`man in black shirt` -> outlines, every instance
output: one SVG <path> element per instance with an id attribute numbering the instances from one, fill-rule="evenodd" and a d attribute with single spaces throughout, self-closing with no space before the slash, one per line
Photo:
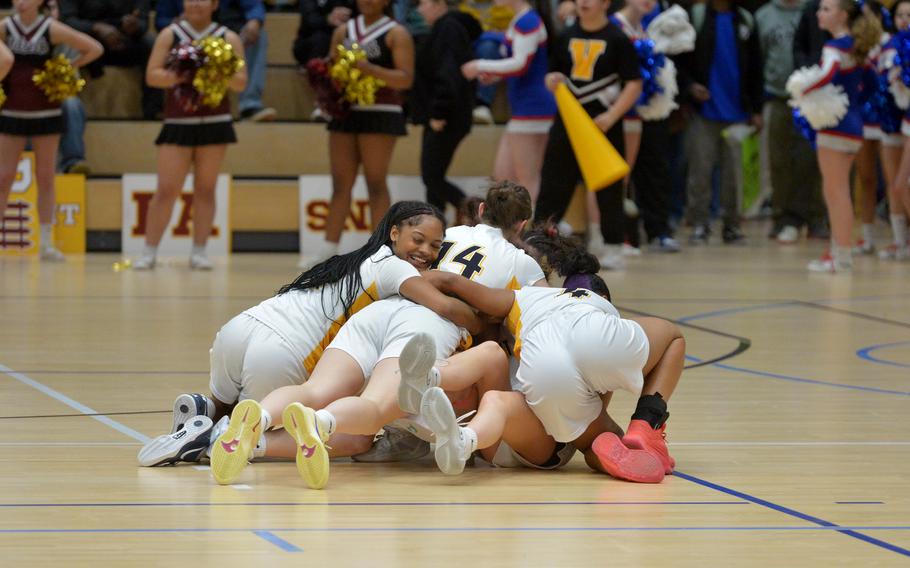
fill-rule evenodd
<path id="1" fill-rule="evenodd" d="M 560 82 L 565 83 L 621 155 L 624 151 L 622 118 L 635 103 L 641 93 L 642 85 L 637 55 L 630 41 L 623 32 L 607 19 L 608 0 L 577 0 L 578 22 L 564 31 L 557 38 L 551 53 L 551 73 L 547 75 L 547 86 L 553 91 Z M 564 216 L 581 174 L 562 120 L 557 116 L 550 130 L 541 175 L 540 194 L 536 203 L 535 220 L 559 220 Z M 607 253 L 600 259 L 603 269 L 615 269 L 623 267 L 621 251 L 624 225 L 622 180 L 596 193 L 601 219 L 601 230 Z"/>

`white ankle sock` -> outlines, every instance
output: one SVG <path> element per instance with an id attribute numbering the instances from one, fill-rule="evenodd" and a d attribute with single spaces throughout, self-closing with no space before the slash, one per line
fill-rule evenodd
<path id="1" fill-rule="evenodd" d="M 862 234 L 864 242 L 868 245 L 874 242 L 874 238 L 873 232 L 874 224 L 867 224 L 863 223 L 862 226 Z"/>
<path id="2" fill-rule="evenodd" d="M 843 266 L 852 266 L 852 251 L 851 247 L 841 247 L 836 245 L 832 247 L 832 256 L 836 264 Z"/>
<path id="3" fill-rule="evenodd" d="M 315 416 L 316 418 L 317 427 L 321 436 L 324 440 L 328 439 L 334 432 L 336 427 L 336 420 L 332 413 L 324 409 L 316 410 Z"/>
<path id="4" fill-rule="evenodd" d="M 206 256 L 206 245 L 202 245 L 192 244 L 191 255 L 193 256 L 198 255 L 202 256 Z"/>
<path id="5" fill-rule="evenodd" d="M 892 215 L 889 216 L 893 234 L 894 242 L 898 247 L 902 247 L 906 246 L 907 234 L 907 217 L 904 215 Z"/>
<path id="6" fill-rule="evenodd" d="M 439 370 L 435 366 L 430 368 L 427 378 L 427 388 L 440 387 L 441 383 L 441 375 Z"/>
<path id="7" fill-rule="evenodd" d="M 147 257 L 156 258 L 157 254 L 157 246 L 153 246 L 151 245 L 145 244 L 143 250 L 142 256 Z"/>
<path id="8" fill-rule="evenodd" d="M 476 451 L 478 443 L 477 435 L 475 431 L 469 427 L 462 427 L 462 432 L 465 438 L 466 444 L 465 446 L 466 454 L 463 458 L 467 459 Z"/>
<path id="9" fill-rule="evenodd" d="M 260 422 L 262 427 L 260 432 L 264 432 L 268 431 L 272 424 L 273 420 L 271 415 L 268 411 L 263 408 L 261 411 L 261 417 Z"/>
<path id="10" fill-rule="evenodd" d="M 49 223 L 40 223 L 40 241 L 39 246 L 43 249 L 48 249 L 54 247 L 53 236 L 52 237 L 53 224 Z"/>
<path id="11" fill-rule="evenodd" d="M 259 440 L 257 444 L 253 450 L 253 458 L 259 458 L 264 457 L 266 454 L 267 440 L 264 429 L 260 436 Z"/>

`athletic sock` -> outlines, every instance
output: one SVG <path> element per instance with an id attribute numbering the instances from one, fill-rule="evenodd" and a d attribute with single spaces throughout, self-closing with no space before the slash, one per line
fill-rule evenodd
<path id="1" fill-rule="evenodd" d="M 191 250 L 191 256 L 195 256 L 197 255 L 202 256 L 206 256 L 206 246 L 204 243 L 203 245 L 193 244 Z"/>
<path id="2" fill-rule="evenodd" d="M 427 382 L 427 388 L 437 387 L 441 387 L 441 374 L 439 370 L 435 366 L 430 369 L 428 373 Z"/>
<path id="3" fill-rule="evenodd" d="M 907 239 L 907 218 L 905 215 L 893 214 L 890 217 L 890 222 L 893 233 L 894 243 L 899 247 L 905 247 Z"/>
<path id="4" fill-rule="evenodd" d="M 317 428 L 323 441 L 327 440 L 334 432 L 336 428 L 336 420 L 332 413 L 324 409 L 321 409 L 316 411 L 315 415 Z"/>
<path id="5" fill-rule="evenodd" d="M 156 246 L 145 244 L 143 250 L 142 257 L 149 257 L 155 259 L 157 255 L 157 251 L 158 247 Z"/>
<path id="6" fill-rule="evenodd" d="M 644 395 L 640 397 L 635 411 L 631 418 L 634 420 L 639 419 L 648 422 L 654 429 L 658 429 L 665 423 L 669 416 L 666 403 L 663 399 L 661 394 L 658 392 L 652 395 Z"/>
<path id="7" fill-rule="evenodd" d="M 264 457 L 266 454 L 267 440 L 266 435 L 264 430 L 260 436 L 256 446 L 253 450 L 253 458 L 259 458 Z"/>
<path id="8" fill-rule="evenodd" d="M 477 433 L 469 427 L 462 427 L 462 432 L 466 442 L 465 447 L 466 455 L 462 456 L 467 460 L 477 449 L 478 441 Z"/>
<path id="9" fill-rule="evenodd" d="M 874 230 L 874 224 L 868 224 L 864 223 L 862 226 L 862 234 L 864 242 L 868 245 L 872 244 L 874 241 L 873 228 Z"/>
<path id="10" fill-rule="evenodd" d="M 40 241 L 39 245 L 42 249 L 46 249 L 53 248 L 54 244 L 52 234 L 53 224 L 49 223 L 40 223 Z"/>
<path id="11" fill-rule="evenodd" d="M 264 432 L 268 431 L 272 424 L 273 419 L 269 412 L 263 408 L 261 411 L 261 415 L 260 422 L 262 427 L 260 432 Z"/>

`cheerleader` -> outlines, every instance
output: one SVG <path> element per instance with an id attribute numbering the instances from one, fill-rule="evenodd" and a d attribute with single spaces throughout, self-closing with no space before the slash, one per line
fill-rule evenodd
<path id="1" fill-rule="evenodd" d="M 828 32 L 834 37 L 824 44 L 819 72 L 799 70 L 788 80 L 788 89 L 798 102 L 820 89 L 831 90 L 834 98 L 846 102 L 845 112 L 831 112 L 834 117 L 841 115 L 840 119 L 831 119 L 815 123 L 823 126 L 818 132 L 816 140 L 818 161 L 822 176 L 824 196 L 832 229 L 832 243 L 830 252 L 808 264 L 808 270 L 816 272 L 849 272 L 852 268 L 852 233 L 853 211 L 850 188 L 850 170 L 863 141 L 863 124 L 859 99 L 861 75 L 861 63 L 880 40 L 881 27 L 877 19 L 867 13 L 854 0 L 822 0 L 817 15 L 820 29 Z M 816 103 L 806 103 L 800 110 L 811 112 Z M 825 92 L 818 92 L 817 96 L 825 96 Z M 799 81 L 810 76 L 811 80 Z"/>
<path id="2" fill-rule="evenodd" d="M 879 259 L 884 260 L 903 260 L 910 259 L 910 246 L 908 246 L 907 218 L 910 208 L 910 146 L 907 136 L 910 136 L 910 110 L 902 121 L 903 146 L 897 149 L 899 166 L 888 176 L 888 198 L 890 213 L 889 217 L 894 242 L 879 252 Z M 899 43 L 910 41 L 910 0 L 900 0 L 892 6 L 897 32 L 886 47 L 882 58 L 882 62 L 893 64 Z M 901 85 L 901 70 L 896 68 L 892 74 L 884 65 L 881 72 L 889 72 L 889 77 L 893 77 L 893 81 Z M 883 159 L 885 149 L 883 146 Z"/>
<path id="3" fill-rule="evenodd" d="M 15 13 L 0 21 L 0 39 L 9 49 L 0 50 L 0 76 L 6 75 L 1 85 L 7 98 L 0 110 L 0 213 L 4 210 L 15 178 L 20 155 L 30 138 L 35 155 L 35 164 L 38 189 L 38 209 L 40 225 L 40 259 L 48 261 L 63 261 L 65 256 L 54 246 L 52 235 L 56 203 L 54 181 L 57 149 L 63 126 L 61 102 L 52 102 L 32 80 L 35 73 L 43 69 L 46 62 L 50 60 L 55 46 L 66 45 L 80 54 L 72 64 L 75 68 L 82 67 L 101 56 L 103 49 L 99 42 L 42 13 L 45 7 L 43 0 L 18 0 L 14 3 Z M 15 58 L 7 74 L 4 70 L 10 52 Z"/>
<path id="4" fill-rule="evenodd" d="M 356 43 L 367 53 L 367 59 L 358 62 L 357 67 L 364 73 L 384 81 L 386 85 L 377 92 L 375 104 L 367 106 L 355 105 L 347 117 L 329 121 L 329 155 L 332 180 L 332 196 L 325 231 L 325 240 L 315 255 L 317 261 L 336 255 L 345 222 L 350 212 L 351 194 L 361 164 L 369 196 L 371 220 L 374 225 L 387 211 L 390 201 L 387 180 L 389 166 L 397 138 L 406 135 L 405 120 L 402 107 L 401 91 L 409 89 L 412 85 L 414 65 L 414 45 L 410 33 L 386 14 L 390 11 L 391 0 L 358 0 L 357 5 L 360 15 L 335 29 L 331 44 L 331 58 L 337 58 L 337 46 L 342 45 L 349 48 Z"/>
<path id="5" fill-rule="evenodd" d="M 192 167 L 194 176 L 193 201 L 193 242 L 189 262 L 192 270 L 211 270 L 213 265 L 206 255 L 205 247 L 212 230 L 215 211 L 215 187 L 228 144 L 236 143 L 228 96 L 215 108 L 202 104 L 192 110 L 185 109 L 175 90 L 182 80 L 175 71 L 167 68 L 167 60 L 173 48 L 209 37 L 222 38 L 230 44 L 238 57 L 243 57 L 243 44 L 238 35 L 212 20 L 217 7 L 217 0 L 185 0 L 182 19 L 161 31 L 155 41 L 146 71 L 146 82 L 150 87 L 166 89 L 165 117 L 163 126 L 155 143 L 158 147 L 157 158 L 158 189 L 149 204 L 145 248 L 140 257 L 132 263 L 135 270 L 149 270 L 155 267 L 158 246 L 171 217 L 174 204 L 182 190 L 186 176 Z M 228 86 L 234 92 L 241 92 L 247 84 L 247 72 L 244 66 L 229 79 Z"/>
<path id="6" fill-rule="evenodd" d="M 505 45 L 507 57 L 497 60 L 474 60 L 462 65 L 462 72 L 469 81 L 478 78 L 485 84 L 503 77 L 507 80 L 511 117 L 501 138 L 495 159 L 493 177 L 499 180 L 515 180 L 530 191 L 532 199 L 536 201 L 540 184 L 541 166 L 549 128 L 556 111 L 554 96 L 545 88 L 545 76 L 548 70 L 547 47 L 547 29 L 541 16 L 527 0 L 499 0 L 500 4 L 511 9 L 515 14 L 506 32 Z"/>
<path id="7" fill-rule="evenodd" d="M 623 151 L 622 117 L 633 107 L 641 92 L 642 84 L 637 55 L 631 43 L 622 31 L 609 21 L 606 14 L 608 2 L 604 0 L 582 0 L 577 3 L 579 18 L 577 23 L 559 35 L 553 53 L 552 72 L 546 76 L 547 87 L 554 91 L 559 82 L 565 82 L 597 124 L 619 151 Z M 551 219 L 558 221 L 564 216 L 581 174 L 562 119 L 557 118 L 550 130 L 541 175 L 541 188 L 534 219 L 541 221 Z M 623 266 L 622 249 L 624 226 L 622 181 L 595 194 L 600 212 L 600 229 L 605 245 L 605 253 L 599 261 L 604 269 L 617 269 Z"/>
<path id="8" fill-rule="evenodd" d="M 879 43 L 868 53 L 863 70 L 863 81 L 861 91 L 861 107 L 863 119 L 863 145 L 856 157 L 856 173 L 862 189 L 858 196 L 862 224 L 860 237 L 853 249 L 854 254 L 871 255 L 875 253 L 874 233 L 875 210 L 877 205 L 878 171 L 878 159 L 880 158 L 884 177 L 888 185 L 896 172 L 904 139 L 899 132 L 900 115 L 891 95 L 887 91 L 887 83 L 882 81 L 883 75 L 887 76 L 886 67 L 892 67 L 895 52 L 891 45 L 891 14 L 878 2 L 868 0 L 866 6 L 882 25 L 885 30 Z"/>

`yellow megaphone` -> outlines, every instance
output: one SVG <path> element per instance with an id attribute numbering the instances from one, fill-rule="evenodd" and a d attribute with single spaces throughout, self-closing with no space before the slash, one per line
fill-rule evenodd
<path id="1" fill-rule="evenodd" d="M 586 186 L 589 191 L 595 192 L 605 188 L 628 175 L 630 171 L 629 166 L 612 145 L 565 84 L 561 82 L 555 92 L 556 103 L 582 174 Z"/>

